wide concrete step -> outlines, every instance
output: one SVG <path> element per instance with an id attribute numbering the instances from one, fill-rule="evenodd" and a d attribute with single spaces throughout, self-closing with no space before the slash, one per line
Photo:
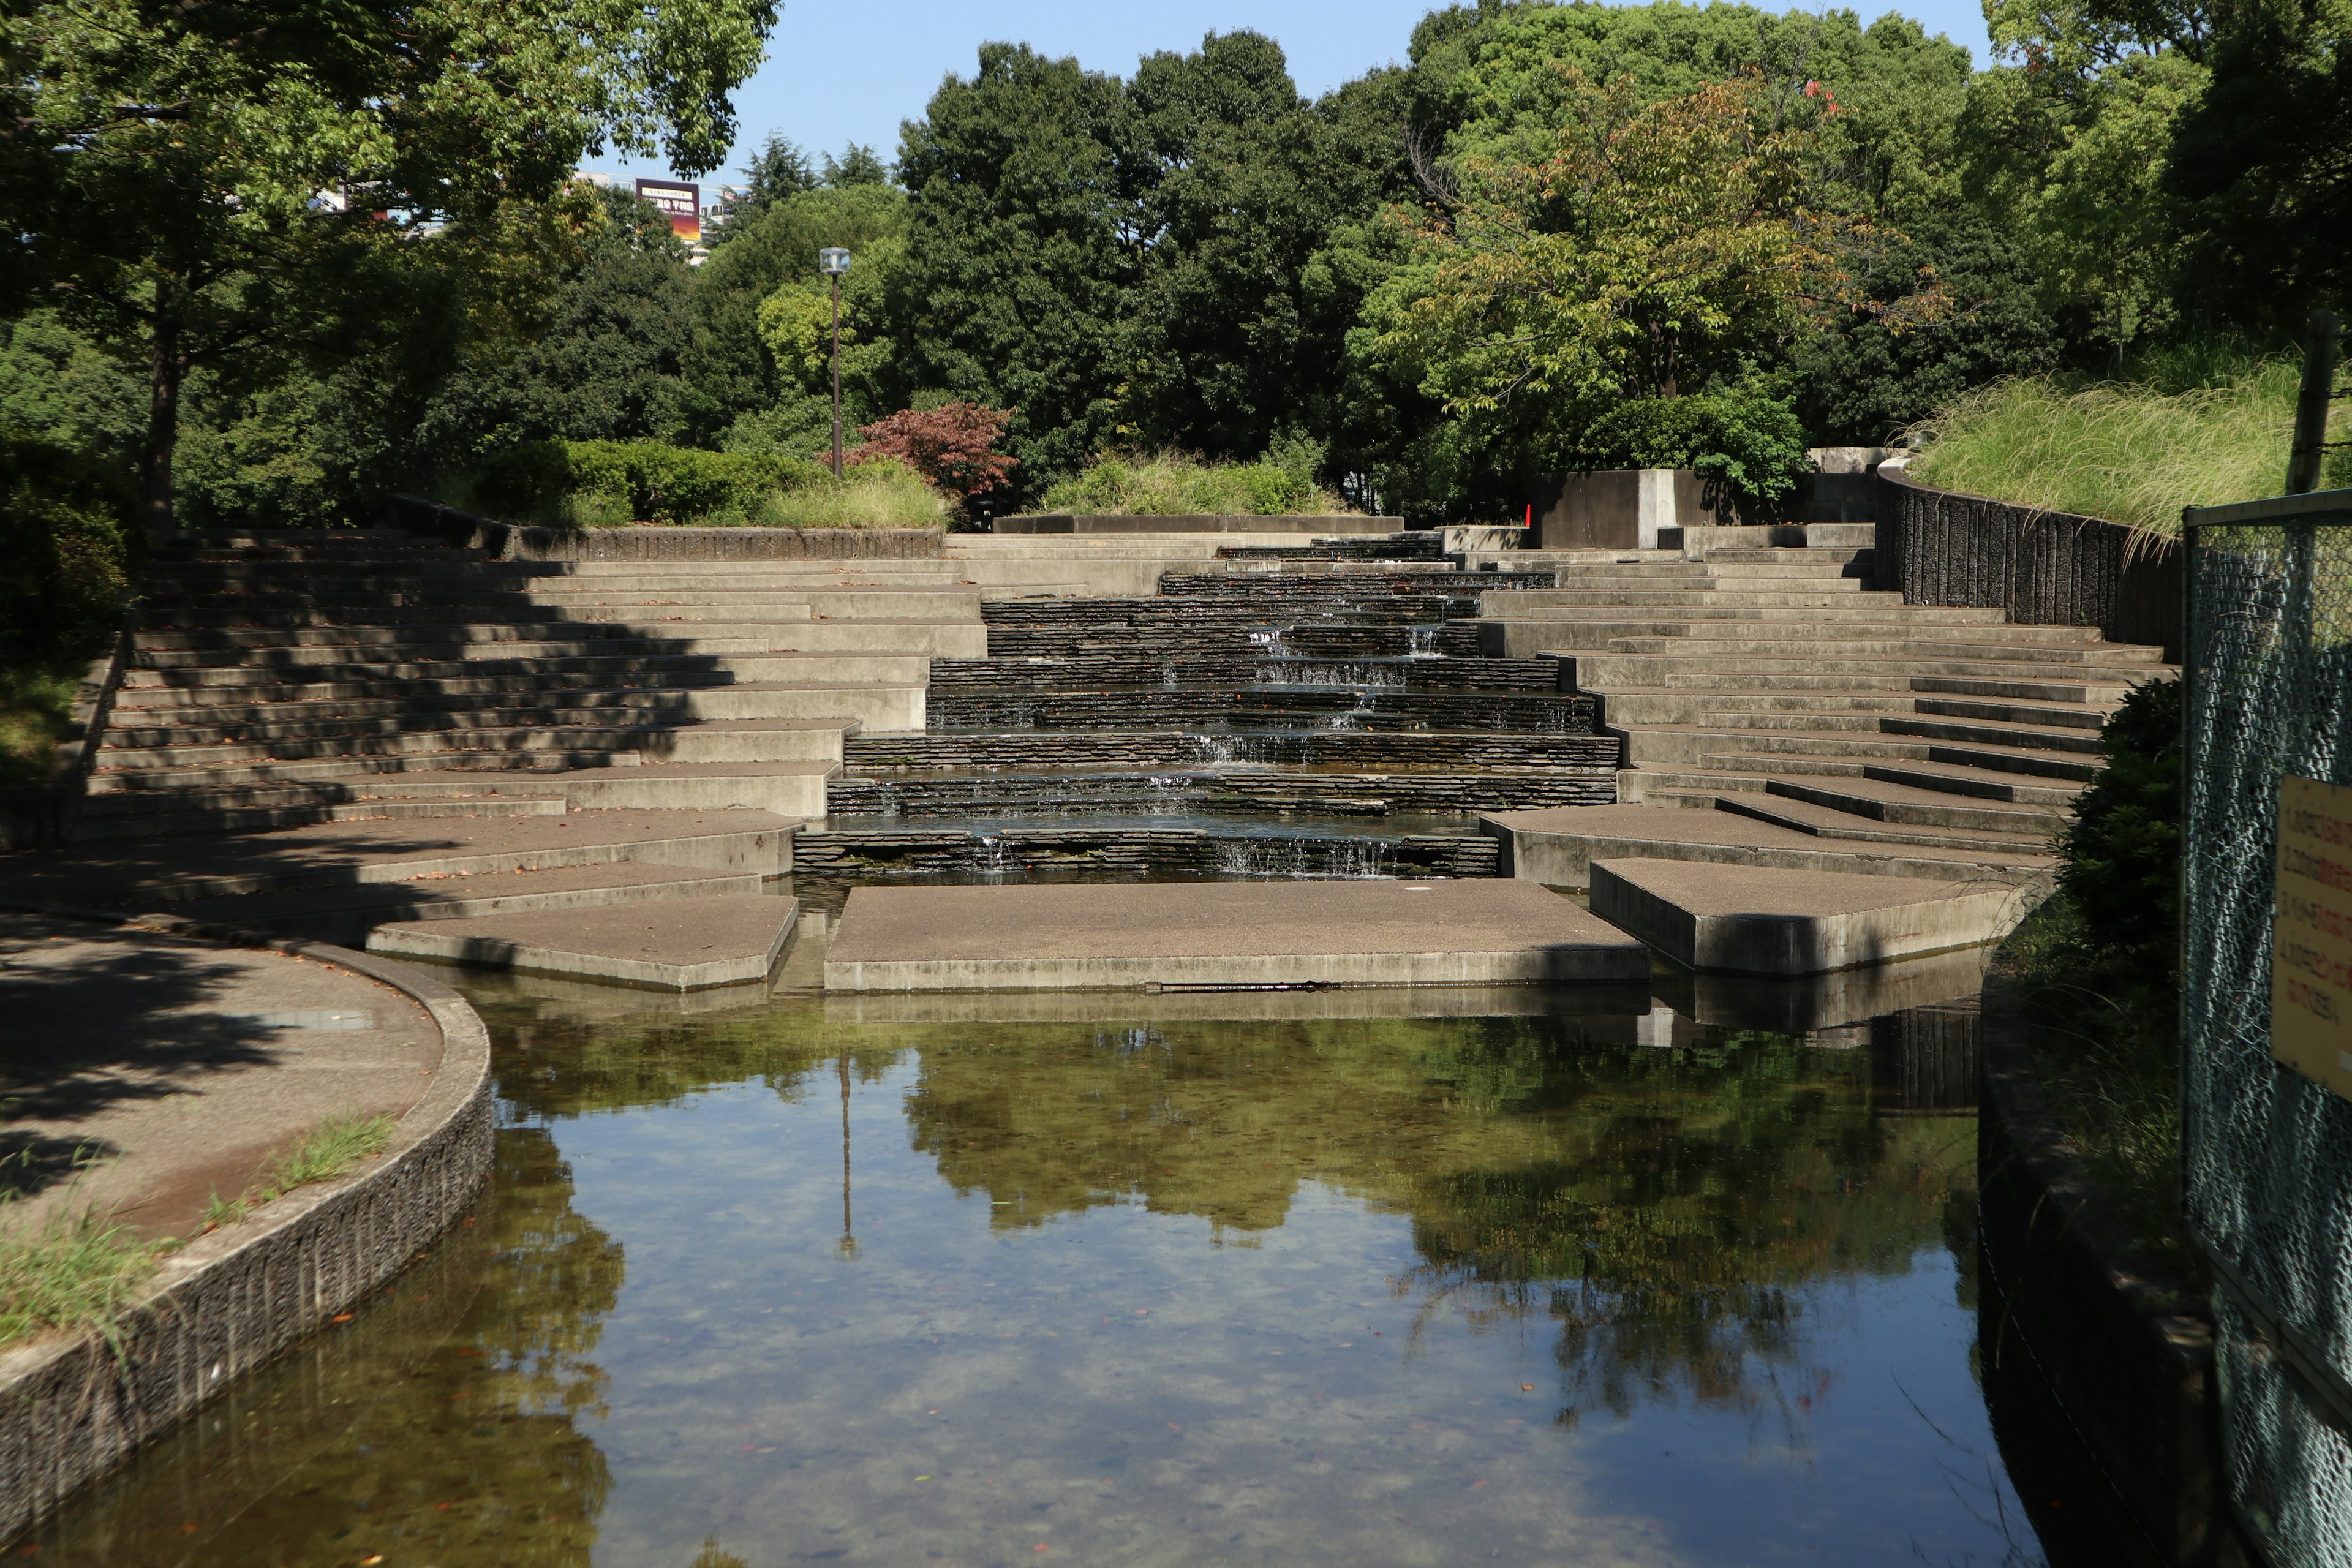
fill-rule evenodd
<path id="1" fill-rule="evenodd" d="M 71 842 L 83 843 L 202 833 L 245 833 L 317 824 L 390 820 L 421 820 L 483 816 L 561 816 L 567 812 L 562 795 L 455 795 L 421 799 L 388 797 L 337 803 L 302 802 L 265 805 L 218 806 L 204 804 L 205 792 L 187 800 L 164 795 L 102 795 L 86 800 L 68 834 Z"/>
<path id="2" fill-rule="evenodd" d="M 887 733 L 922 729 L 921 689 L 841 689 L 829 692 L 812 688 L 797 690 L 792 702 L 772 698 L 760 706 L 814 710 L 667 723 L 631 724 L 589 723 L 558 728 L 530 725 L 494 729 L 470 725 L 442 730 L 271 741 L 149 746 L 100 746 L 91 788 L 115 787 L 105 781 L 116 774 L 175 771 L 268 762 L 380 757 L 449 757 L 483 754 L 541 755 L 552 762 L 631 752 L 650 757 L 695 762 L 826 760 L 846 726 Z"/>
<path id="3" fill-rule="evenodd" d="M 13 868 L 28 889 L 46 895 L 68 887 L 84 901 L 120 907 L 129 902 L 172 903 L 256 894 L 438 881 L 463 876 L 498 875 L 623 863 L 773 876 L 790 869 L 790 838 L 801 825 L 793 819 L 758 811 L 598 811 L 562 816 L 446 820 L 428 826 L 399 821 L 334 823 L 285 830 L 25 856 Z"/>
<path id="4" fill-rule="evenodd" d="M 1621 728 L 1630 764 L 1690 765 L 1705 758 L 1751 753 L 1854 761 L 1932 762 L 2045 778 L 2088 780 L 2097 766 L 2075 755 L 2034 747 L 1989 744 L 1948 744 L 1864 731 L 1833 730 L 1837 716 L 1811 716 L 1815 728 L 1706 725 L 1630 725 Z M 1897 721 L 1868 719 L 1861 721 L 1874 727 Z"/>
<path id="5" fill-rule="evenodd" d="M 1873 777 L 1843 779 L 1770 778 L 1764 781 L 1764 794 L 1877 822 L 1922 827 L 1997 833 L 2044 844 L 2071 819 L 2063 804 L 2011 804 L 1958 796 L 1946 791 Z"/>
<path id="6" fill-rule="evenodd" d="M 1872 715 L 1910 713 L 1918 699 L 1889 689 L 1876 688 L 1783 690 L 1768 686 L 1748 689 L 1722 690 L 1695 686 L 1690 689 L 1613 689 L 1593 694 L 1602 699 L 1602 720 L 1609 724 L 1701 724 L 1719 715 L 1832 714 Z"/>
<path id="7" fill-rule="evenodd" d="M 1968 850 L 1990 850 L 2031 856 L 2052 853 L 2051 834 L 1890 825 L 1821 805 L 1780 795 L 1728 792 L 1706 799 L 1707 805 L 1824 838 Z M 1659 798 L 1645 794 L 1645 801 Z"/>
<path id="8" fill-rule="evenodd" d="M 980 620 L 825 620 L 776 627 L 770 634 L 771 647 L 780 652 L 913 654 L 941 658 L 983 658 L 987 652 L 987 625 Z"/>
<path id="9" fill-rule="evenodd" d="M 1682 810 L 1661 806 L 1619 805 L 1486 814 L 1480 825 L 1507 842 L 1509 873 L 1519 879 L 1573 889 L 1588 887 L 1592 860 L 1656 858 L 1931 879 L 1979 881 L 1989 886 L 2040 886 L 2053 866 L 2049 857 L 1999 850 L 1842 842 L 1730 812 Z"/>
<path id="10" fill-rule="evenodd" d="M 2100 642 L 2026 641 L 2011 642 L 1996 637 L 1964 640 L 1948 634 L 1923 634 L 1914 637 L 1880 637 L 1850 634 L 1838 626 L 1828 635 L 1812 637 L 1759 634 L 1743 637 L 1718 637 L 1709 628 L 1692 628 L 1702 634 L 1684 637 L 1638 637 L 1615 639 L 1605 651 L 1626 654 L 1665 653 L 1727 660 L 1813 657 L 1820 658 L 1897 658 L 1925 660 L 1974 660 L 2021 658 L 2044 664 L 2093 663 L 2112 667 L 2159 664 L 2163 656 L 2161 648 Z"/>
<path id="11" fill-rule="evenodd" d="M 1690 677 L 1717 682 L 1737 676 L 1776 682 L 1783 677 L 1854 677 L 1895 679 L 1916 690 L 1918 679 L 1934 678 L 1988 679 L 2010 682 L 2071 681 L 2126 690 L 2140 679 L 2170 672 L 2168 666 L 2106 665 L 2088 660 L 2052 660 L 2036 652 L 2021 652 L 2016 658 L 1917 657 L 1914 658 L 1752 656 L 1745 658 L 1701 658 L 1684 653 L 1636 655 L 1562 651 L 1559 656 L 1572 667 L 1567 678 L 1577 690 L 1669 684 Z M 1527 658 L 1548 650 L 1531 649 Z"/>
<path id="12" fill-rule="evenodd" d="M 385 923 L 541 914 L 759 895 L 766 883 L 762 876 L 625 863 L 620 865 L 456 876 L 430 883 L 368 886 L 213 898 L 174 907 L 175 913 L 269 934 L 300 935 L 349 946 L 364 946 L 368 931 Z"/>
<path id="13" fill-rule="evenodd" d="M 2015 748 L 2038 748 L 2091 757 L 2100 754 L 2099 731 L 2093 725 L 1977 720 L 1922 713 L 1886 719 L 1882 726 L 1887 732 L 1944 741 Z M 2095 721 L 2096 714 L 2085 714 Z"/>
<path id="14" fill-rule="evenodd" d="M 1935 759 L 1873 760 L 1780 752 L 1727 751 L 1700 757 L 1700 769 L 1784 779 L 1870 780 L 1907 785 L 1927 791 L 2032 805 L 2070 806 L 2080 791 L 2077 783 L 2037 774 L 2014 773 Z"/>
<path id="15" fill-rule="evenodd" d="M 1566 617 L 1548 622 L 1548 638 L 1561 651 L 1612 651 L 1643 639 L 1675 638 L 1694 642 L 1743 641 L 1758 646 L 1820 647 L 1824 630 L 1831 631 L 1838 642 L 1871 647 L 1951 647 L 1961 632 L 1945 626 L 1918 626 L 1866 616 L 1839 619 L 1832 628 L 1823 628 L 1818 616 L 1775 621 L 1738 618 L 1630 617 L 1613 616 L 1603 617 Z M 1984 627 L 1971 630 L 1970 645 L 2005 649 L 2076 648 L 2095 644 L 2095 628 L 2087 638 L 2073 628 Z"/>
<path id="16" fill-rule="evenodd" d="M 137 666 L 147 668 L 268 668 L 352 665 L 427 671 L 434 665 L 477 661 L 558 661 L 559 667 L 582 658 L 702 658 L 771 652 L 767 637 L 707 639 L 688 637 L 655 638 L 616 634 L 610 637 L 551 641 L 495 637 L 421 644 L 359 639 L 294 645 L 269 643 L 142 646 L 133 654 Z M 160 643 L 173 634 L 155 634 Z"/>

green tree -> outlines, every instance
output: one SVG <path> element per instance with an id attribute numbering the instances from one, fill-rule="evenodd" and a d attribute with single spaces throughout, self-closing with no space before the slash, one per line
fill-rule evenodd
<path id="1" fill-rule="evenodd" d="M 1143 61 L 1129 89 L 1151 165 L 1138 225 L 1146 240 L 1120 351 L 1126 378 L 1119 423 L 1126 439 L 1227 458 L 1253 458 L 1290 431 L 1328 441 L 1342 388 L 1344 339 L 1362 296 L 1329 269 L 1312 268 L 1339 223 L 1366 221 L 1405 190 L 1402 73 L 1384 70 L 1309 106 L 1295 91 L 1279 46 L 1252 32 L 1209 37 L 1192 55 L 1159 54 Z"/>
<path id="2" fill-rule="evenodd" d="M 38 291 L 147 368 L 149 414 L 142 454 L 142 489 L 150 523 L 170 523 L 182 389 L 194 370 L 234 374 L 298 352 L 326 358 L 354 346 L 369 322 L 388 320 L 414 274 L 449 264 L 492 270 L 480 255 L 533 232 L 515 216 L 560 195 L 580 155 L 610 143 L 690 172 L 714 167 L 733 134 L 728 92 L 757 63 L 774 13 L 772 0 L 674 0 L 656 9 L 603 0 L 558 6 L 466 0 L 360 0 L 331 7 L 274 0 L 200 0 L 158 8 L 122 0 L 30 0 L 5 16 L 6 86 L 0 89 L 0 214 L 16 237 L 0 281 L 26 298 Z"/>
<path id="3" fill-rule="evenodd" d="M 1122 317 L 1139 260 L 1134 204 L 1147 167 L 1134 113 L 1117 79 L 1039 55 L 1024 45 L 985 44 L 972 78 L 950 77 L 903 134 L 898 172 L 910 200 L 908 258 L 896 280 L 893 309 L 905 385 L 1015 411 L 1007 437 L 1024 491 L 1075 471 L 1114 435 Z"/>
<path id="4" fill-rule="evenodd" d="M 2169 150 L 2165 188 L 2184 204 L 2185 276 L 2196 285 L 2183 294 L 2186 308 L 2260 333 L 2295 335 L 2315 303 L 2352 304 L 2352 3 L 2328 1 L 2297 8 L 2260 8 L 2215 43 L 2209 89 L 2182 115 Z"/>
<path id="5" fill-rule="evenodd" d="M 490 341 L 470 344 L 433 405 L 421 443 L 425 453 L 461 467 L 528 440 L 674 438 L 686 424 L 678 368 L 688 329 L 686 295 L 693 271 L 664 214 L 623 190 L 603 190 L 576 261 L 559 276 L 537 332 L 525 341 Z"/>

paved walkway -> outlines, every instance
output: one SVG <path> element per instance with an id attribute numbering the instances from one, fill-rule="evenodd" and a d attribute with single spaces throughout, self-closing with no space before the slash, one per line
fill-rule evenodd
<path id="1" fill-rule="evenodd" d="M 332 964 L 273 951 L 233 948 L 77 920 L 0 910 L 0 1185 L 28 1199 L 13 1222 L 29 1224 L 56 1206 L 96 1204 L 152 1236 L 199 1233 L 210 1195 L 236 1196 L 256 1182 L 273 1153 L 290 1148 L 325 1120 L 347 1114 L 400 1116 L 419 1100 L 441 1064 L 442 1038 L 428 1013 L 401 992 Z"/>

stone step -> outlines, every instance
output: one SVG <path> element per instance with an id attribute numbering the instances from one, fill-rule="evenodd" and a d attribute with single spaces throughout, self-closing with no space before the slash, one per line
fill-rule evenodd
<path id="1" fill-rule="evenodd" d="M 142 646 L 133 652 L 139 668 L 259 668 L 373 664 L 408 668 L 472 660 L 565 661 L 584 658 L 663 658 L 679 659 L 772 652 L 765 637 L 719 639 L 616 637 L 557 642 L 488 637 L 467 641 L 414 643 L 355 640 L 313 644 L 211 643 L 197 647 Z"/>
<path id="2" fill-rule="evenodd" d="M 1756 620 L 1745 618 L 1612 617 L 1568 617 L 1547 620 L 1547 637 L 1559 651 L 1610 651 L 1627 642 L 1666 638 L 1711 643 L 1739 639 L 1765 645 L 1785 642 L 1793 646 L 1816 647 L 1822 629 L 1818 616 L 1810 620 Z M 1963 635 L 1975 646 L 2031 650 L 2116 645 L 2098 644 L 2095 627 L 2085 637 L 2074 628 L 1988 626 L 1965 631 L 1944 626 L 1919 626 L 1861 616 L 1837 620 L 1833 631 L 1839 640 L 1872 646 L 1899 647 L 1916 643 L 1949 647 Z"/>
<path id="3" fill-rule="evenodd" d="M 1149 812 L 1178 806 L 1227 812 L 1382 816 L 1394 812 L 1464 812 L 1574 804 L 1606 804 L 1616 798 L 1613 776 L 1601 772 L 1339 773 L 1201 769 L 1022 771 L 993 769 L 869 775 L 836 774 L 827 787 L 829 816 L 918 820 L 926 816 Z"/>
<path id="4" fill-rule="evenodd" d="M 1661 725 L 1624 727 L 1617 731 L 1623 737 L 1628 764 L 1690 765 L 1720 757 L 1744 757 L 1748 754 L 1857 762 L 1937 763 L 2048 779 L 2088 780 L 2097 765 L 2076 757 L 2043 750 L 1992 745 L 1954 745 L 1882 735 L 1808 731 Z"/>
<path id="5" fill-rule="evenodd" d="M 42 894 L 68 886 L 82 902 L 153 906 L 249 895 L 435 882 L 447 879 L 630 863 L 769 877 L 789 870 L 795 820 L 758 811 L 699 812 L 595 811 L 552 817 L 452 819 L 426 830 L 400 821 L 334 823 L 268 832 L 25 856 L 14 868 L 27 889 Z"/>
<path id="6" fill-rule="evenodd" d="M 2103 668 L 2073 661 L 2052 663 L 2036 658 L 1992 659 L 1755 657 L 1732 662 L 1676 653 L 1643 656 L 1566 652 L 1559 656 L 1570 668 L 1565 678 L 1576 689 L 1609 689 L 1613 688 L 1742 680 L 1779 685 L 1785 680 L 1853 679 L 1898 682 L 1898 689 L 1920 690 L 1923 679 L 1990 680 L 2009 684 L 2068 681 L 2124 694 L 2140 680 L 2174 673 L 2172 667 L 2158 665 Z"/>
<path id="7" fill-rule="evenodd" d="M 1996 886 L 2032 887 L 2044 883 L 2053 864 L 2048 857 L 1998 850 L 1842 842 L 1730 812 L 1621 805 L 1486 814 L 1481 824 L 1508 845 L 1508 875 L 1573 889 L 1587 887 L 1591 860 L 1656 858 L 1943 880 L 1975 880 Z"/>
<path id="8" fill-rule="evenodd" d="M 1838 626 L 1836 635 L 1811 638 L 1761 634 L 1746 637 L 1694 636 L 1684 637 L 1635 637 L 1615 639 L 1606 651 L 1631 655 L 1663 653 L 1725 661 L 1808 657 L 1822 659 L 1864 658 L 1983 661 L 2014 657 L 2045 664 L 2081 662 L 2117 667 L 2160 664 L 2164 654 L 2159 647 L 2098 642 L 2039 642 L 2012 644 L 1995 638 L 1966 641 L 1952 634 L 1887 638 L 1846 634 Z"/>
<path id="9" fill-rule="evenodd" d="M 1706 805 L 1825 838 L 1960 849 L 1993 850 L 2030 856 L 2052 853 L 2051 834 L 1889 825 L 1804 800 L 1769 793 L 1759 795 L 1729 791 L 1720 795 L 1699 797 Z M 1658 798 L 1645 793 L 1645 800 Z"/>
<path id="10" fill-rule="evenodd" d="M 223 807 L 169 798 L 118 795 L 94 796 L 84 802 L 68 836 L 72 842 L 82 843 L 147 837 L 166 834 L 244 833 L 323 823 L 489 816 L 559 816 L 567 814 L 562 795 L 502 797 L 483 795 L 413 799 L 389 797 L 337 804 L 312 803 Z M 144 809 L 107 811 L 91 808 L 128 804 Z"/>
<path id="11" fill-rule="evenodd" d="M 2019 748 L 2037 748 L 2095 758 L 2101 752 L 2098 729 L 2082 725 L 1964 719 L 1926 714 L 1885 719 L 1881 727 L 1888 733 L 1917 736 L 1932 740 Z"/>
<path id="12" fill-rule="evenodd" d="M 128 773 L 150 773 L 271 762 L 383 757 L 451 757 L 485 754 L 540 755 L 551 762 L 596 758 L 625 752 L 679 762 L 752 762 L 824 760 L 846 719 L 873 731 L 920 731 L 920 689 L 904 689 L 914 703 L 911 721 L 878 722 L 870 715 L 822 713 L 670 725 L 479 728 L 257 742 L 100 748 L 90 788 L 107 788 L 110 776 Z M 835 700 L 809 706 L 847 708 L 855 704 Z M 884 717 L 907 720 L 902 704 Z M 804 718 L 826 721 L 813 726 L 793 721 Z"/>
<path id="13" fill-rule="evenodd" d="M 1944 791 L 1876 778 L 1841 779 L 1775 778 L 1766 779 L 1763 793 L 1874 821 L 1927 827 L 1997 833 L 2045 842 L 2070 819 L 2061 805 L 2004 805 L 1990 801 L 1969 801 Z"/>
<path id="14" fill-rule="evenodd" d="M 1756 546 L 1741 544 L 1714 545 L 1707 550 L 1706 560 L 1710 566 L 1720 564 L 1748 565 L 1780 563 L 1821 566 L 1871 561 L 1874 554 L 1873 547 L 1836 546 Z"/>
<path id="15" fill-rule="evenodd" d="M 454 876 L 432 883 L 382 885 L 213 898 L 173 909 L 173 912 L 269 934 L 300 935 L 349 946 L 364 946 L 367 933 L 381 924 L 397 922 L 510 916 L 714 898 L 758 896 L 765 888 L 762 876 L 626 863 L 612 866 Z"/>
<path id="16" fill-rule="evenodd" d="M 2078 784 L 2043 775 L 2003 772 L 1988 767 L 1937 759 L 1875 760 L 1759 752 L 1739 752 L 1727 750 L 1700 757 L 1697 766 L 1704 770 L 1787 779 L 1871 780 L 1908 785 L 1921 790 L 2032 805 L 2068 806 L 2079 793 Z"/>
<path id="17" fill-rule="evenodd" d="M 553 803 L 553 810 L 756 810 L 798 819 L 824 815 L 827 783 L 839 769 L 836 760 L 822 757 L 803 760 L 653 762 L 633 766 L 437 770 L 429 765 L 363 772 L 332 764 L 285 764 L 268 770 L 192 770 L 129 777 L 117 789 L 91 794 L 83 803 L 80 820 L 89 823 L 142 822 L 165 832 L 205 831 L 190 820 L 207 813 L 287 812 L 280 826 L 342 818 L 293 815 L 389 801 L 501 799 Z M 231 781 L 215 775 L 233 771 L 268 776 Z M 124 837 L 110 825 L 100 837 Z"/>

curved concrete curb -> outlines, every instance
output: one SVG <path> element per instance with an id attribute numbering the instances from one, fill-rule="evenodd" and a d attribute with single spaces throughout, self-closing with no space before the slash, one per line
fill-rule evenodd
<path id="1" fill-rule="evenodd" d="M 473 1010 L 456 991 L 406 966 L 320 943 L 253 943 L 353 971 L 404 993 L 426 1008 L 443 1035 L 442 1064 L 425 1095 L 400 1119 L 384 1155 L 360 1173 L 278 1198 L 251 1220 L 205 1235 L 163 1260 L 145 1296 L 123 1321 L 120 1352 L 99 1340 L 47 1339 L 0 1354 L 0 1541 L 8 1541 L 48 1513 L 70 1492 L 114 1468 L 243 1373 L 254 1370 L 396 1273 L 459 1216 L 491 1170 L 493 1129 L 488 1033 Z"/>
<path id="2" fill-rule="evenodd" d="M 2039 1378 L 2158 1558 L 2169 1565 L 2243 1564 L 2247 1560 L 2224 1499 L 2210 1310 L 2194 1286 L 2138 1253 L 2099 1215 L 2097 1187 L 2048 1110 L 2029 1050 L 2030 1027 L 2020 987 L 1996 974 L 1983 988 L 1979 1160 L 1979 1214 L 1991 1309 L 2003 1311 Z"/>

